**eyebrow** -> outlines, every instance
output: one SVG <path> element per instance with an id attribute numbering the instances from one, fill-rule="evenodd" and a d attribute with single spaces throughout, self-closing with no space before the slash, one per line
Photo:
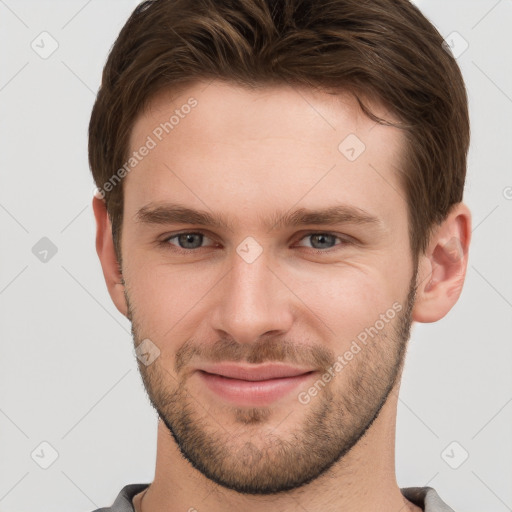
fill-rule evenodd
<path id="1" fill-rule="evenodd" d="M 381 225 L 380 219 L 359 208 L 349 205 L 336 205 L 319 209 L 312 209 L 300 208 L 293 211 L 277 212 L 265 219 L 261 219 L 263 223 L 269 230 L 306 225 L 366 224 Z M 135 218 L 137 223 L 158 225 L 167 224 L 195 224 L 233 231 L 233 223 L 220 215 L 203 210 L 192 209 L 179 204 L 154 204 L 150 203 L 137 211 Z"/>

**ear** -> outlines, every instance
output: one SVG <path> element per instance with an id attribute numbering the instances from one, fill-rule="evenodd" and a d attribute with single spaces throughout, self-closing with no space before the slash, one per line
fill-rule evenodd
<path id="1" fill-rule="evenodd" d="M 119 263 L 116 256 L 114 246 L 112 234 L 112 226 L 107 211 L 104 199 L 95 194 L 93 201 L 93 208 L 96 221 L 96 249 L 102 268 L 105 281 L 110 295 L 118 310 L 125 316 L 127 316 L 128 310 L 124 293 L 124 288 L 122 275 Z"/>
<path id="2" fill-rule="evenodd" d="M 468 252 L 471 236 L 471 214 L 467 206 L 462 203 L 457 203 L 452 209 L 445 220 L 437 228 L 432 235 L 427 250 L 419 259 L 416 298 L 412 316 L 415 321 L 427 323 L 439 320 L 447 314 L 457 301 L 462 290 L 466 274 L 468 259 Z"/>

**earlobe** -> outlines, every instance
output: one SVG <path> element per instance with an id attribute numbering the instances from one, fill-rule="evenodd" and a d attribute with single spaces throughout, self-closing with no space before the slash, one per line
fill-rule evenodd
<path id="1" fill-rule="evenodd" d="M 471 234 L 471 213 L 465 204 L 459 203 L 452 208 L 448 216 L 437 228 L 433 234 L 426 252 L 419 259 L 416 299 L 413 311 L 413 320 L 426 323 L 438 321 L 445 316 L 456 303 L 461 293 L 465 278 L 467 267 Z"/>
<path id="2" fill-rule="evenodd" d="M 119 311 L 125 316 L 127 316 L 128 310 L 124 293 L 124 287 L 122 274 L 115 251 L 112 235 L 112 229 L 110 219 L 107 212 L 105 201 L 96 194 L 93 198 L 93 209 L 96 221 L 96 250 L 99 257 L 108 291 L 114 303 Z"/>

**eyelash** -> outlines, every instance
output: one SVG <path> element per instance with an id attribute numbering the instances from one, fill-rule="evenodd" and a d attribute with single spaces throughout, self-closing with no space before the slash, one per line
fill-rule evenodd
<path id="1" fill-rule="evenodd" d="M 169 241 L 183 235 L 201 235 L 204 237 L 213 241 L 207 234 L 201 231 L 183 231 L 167 237 L 158 243 L 165 249 L 169 249 L 172 245 L 172 250 L 180 254 L 185 254 L 189 255 L 196 252 L 200 249 L 204 249 L 206 247 L 202 247 L 190 249 L 184 249 L 176 245 L 170 243 Z M 299 240 L 300 241 L 313 235 L 325 235 L 334 237 L 342 243 L 326 249 L 317 249 L 309 247 L 303 247 L 317 254 L 325 254 L 337 250 L 342 246 L 349 245 L 353 243 L 350 239 L 341 237 L 335 233 L 318 231 L 312 231 L 304 234 Z"/>

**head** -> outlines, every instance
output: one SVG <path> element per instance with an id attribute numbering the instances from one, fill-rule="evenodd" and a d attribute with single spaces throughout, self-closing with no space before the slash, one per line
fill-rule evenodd
<path id="1" fill-rule="evenodd" d="M 89 161 L 100 196 L 93 201 L 98 225 L 97 247 L 109 291 L 118 309 L 131 320 L 135 344 L 159 356 L 138 364 L 150 399 L 187 460 L 211 480 L 242 493 L 274 493 L 298 487 L 318 477 L 345 457 L 371 426 L 399 381 L 412 321 L 431 322 L 443 317 L 459 297 L 466 267 L 471 218 L 462 201 L 469 136 L 467 98 L 459 68 L 435 29 L 408 0 L 339 1 L 260 0 L 222 1 L 159 0 L 142 3 L 127 21 L 109 55 L 89 127 Z M 199 369 L 206 364 L 228 361 L 249 364 L 281 361 L 310 371 L 301 388 L 269 404 L 236 405 L 220 398 L 206 386 Z"/>

